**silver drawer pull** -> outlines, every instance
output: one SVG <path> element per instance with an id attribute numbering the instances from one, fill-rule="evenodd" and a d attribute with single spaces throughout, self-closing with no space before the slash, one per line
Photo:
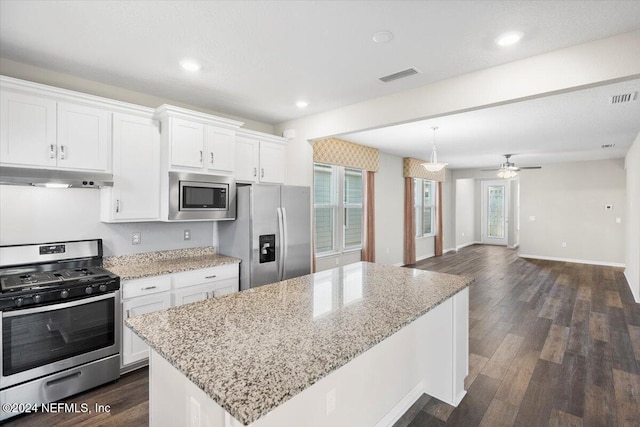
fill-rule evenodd
<path id="1" fill-rule="evenodd" d="M 48 387 L 67 381 L 78 377 L 81 376 L 82 372 L 77 372 L 49 381 L 48 381 L 44 384 Z"/>
<path id="2" fill-rule="evenodd" d="M 253 176 L 256 177 L 257 177 L 257 168 L 253 168 Z"/>
<path id="3" fill-rule="evenodd" d="M 126 318 L 129 318 L 130 316 L 130 309 L 127 309 L 126 312 Z"/>
<path id="4" fill-rule="evenodd" d="M 215 275 L 210 275 L 212 276 L 206 276 L 205 279 L 210 279 L 218 277 Z"/>
<path id="5" fill-rule="evenodd" d="M 158 287 L 156 286 L 149 286 L 141 288 L 141 290 L 148 290 L 155 289 Z"/>

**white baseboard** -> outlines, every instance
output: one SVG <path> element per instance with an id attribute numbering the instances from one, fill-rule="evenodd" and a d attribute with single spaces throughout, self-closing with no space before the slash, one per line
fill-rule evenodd
<path id="1" fill-rule="evenodd" d="M 421 261 L 427 259 L 431 258 L 435 256 L 436 255 L 432 254 L 430 255 L 424 256 L 416 259 L 416 263 Z"/>
<path id="2" fill-rule="evenodd" d="M 461 245 L 457 245 L 455 250 L 457 251 L 463 248 L 477 244 L 481 244 L 481 242 L 477 241 L 473 241 Z"/>
<path id="3" fill-rule="evenodd" d="M 632 286 L 632 281 L 628 275 L 628 271 L 626 270 L 625 269 L 624 275 L 626 279 L 628 285 L 634 298 L 636 303 L 640 303 L 640 289 L 636 289 L 635 292 Z"/>
<path id="4" fill-rule="evenodd" d="M 399 262 L 399 263 L 392 264 L 392 266 L 401 267 L 405 265 L 403 262 Z"/>
<path id="5" fill-rule="evenodd" d="M 443 250 L 443 254 L 446 253 L 452 252 L 456 252 L 458 250 L 455 248 L 448 248 Z"/>
<path id="6" fill-rule="evenodd" d="M 424 382 L 420 381 L 414 388 L 377 423 L 374 427 L 383 427 L 392 426 L 424 393 L 425 387 Z"/>
<path id="7" fill-rule="evenodd" d="M 625 267 L 625 263 L 615 263 L 602 261 L 586 260 L 566 258 L 554 257 L 543 256 L 524 254 L 520 253 L 518 257 L 524 258 L 537 259 L 555 261 L 574 263 L 583 264 L 595 265 L 617 267 Z"/>
<path id="8" fill-rule="evenodd" d="M 512 246 L 506 246 L 510 249 L 517 249 L 519 246 L 519 244 L 516 244 Z"/>

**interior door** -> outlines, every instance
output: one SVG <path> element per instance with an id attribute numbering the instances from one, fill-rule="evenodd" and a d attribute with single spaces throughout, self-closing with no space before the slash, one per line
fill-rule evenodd
<path id="1" fill-rule="evenodd" d="M 482 212 L 481 216 L 482 226 L 482 243 L 487 244 L 502 245 L 506 246 L 508 243 L 508 210 L 509 188 L 509 181 L 482 181 Z"/>

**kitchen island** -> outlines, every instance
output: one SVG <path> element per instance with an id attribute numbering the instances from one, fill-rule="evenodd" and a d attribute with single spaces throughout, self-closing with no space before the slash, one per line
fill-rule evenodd
<path id="1" fill-rule="evenodd" d="M 150 425 L 257 426 L 356 426 L 391 425 L 423 392 L 456 406 L 464 395 L 464 379 L 468 372 L 468 288 L 472 278 L 362 262 L 229 295 L 128 319 L 126 323 L 150 345 Z"/>

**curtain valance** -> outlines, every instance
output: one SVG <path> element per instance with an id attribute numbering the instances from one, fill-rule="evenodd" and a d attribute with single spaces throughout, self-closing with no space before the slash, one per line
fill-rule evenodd
<path id="1" fill-rule="evenodd" d="M 354 168 L 368 171 L 377 172 L 379 168 L 379 150 L 374 148 L 365 146 L 336 138 L 326 138 L 314 142 L 313 147 L 313 158 L 314 162 Z"/>

